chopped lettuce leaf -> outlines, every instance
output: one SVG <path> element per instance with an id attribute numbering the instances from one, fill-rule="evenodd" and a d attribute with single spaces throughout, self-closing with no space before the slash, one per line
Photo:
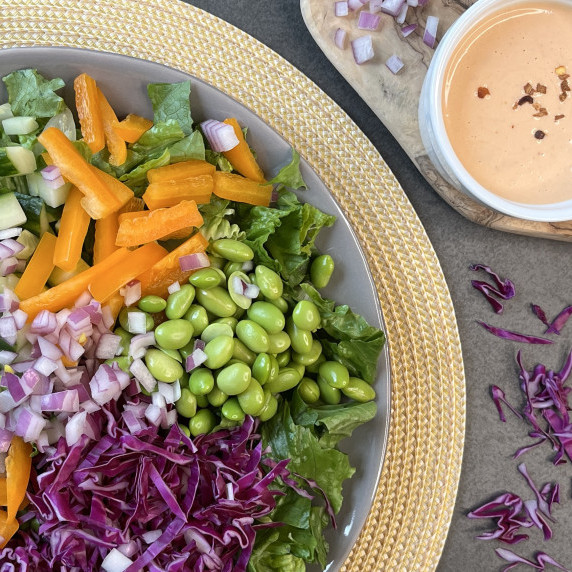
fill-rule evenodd
<path id="1" fill-rule="evenodd" d="M 151 159 L 140 165 L 131 171 L 119 177 L 119 180 L 123 182 L 133 190 L 137 189 L 143 191 L 147 183 L 147 172 L 151 169 L 161 167 L 170 164 L 170 154 L 168 149 L 164 149 L 166 150 L 158 157 Z M 140 196 L 137 192 L 136 196 Z"/>
<path id="2" fill-rule="evenodd" d="M 198 206 L 204 221 L 200 231 L 207 240 L 212 241 L 222 238 L 230 238 L 238 240 L 242 240 L 244 236 L 244 232 L 235 224 L 231 224 L 228 218 L 234 214 L 234 209 L 229 207 L 230 202 L 213 195 L 209 203 Z"/>
<path id="3" fill-rule="evenodd" d="M 192 134 L 182 139 L 168 148 L 171 158 L 171 163 L 195 159 L 205 160 L 205 151 L 204 140 L 200 131 L 195 130 Z"/>
<path id="4" fill-rule="evenodd" d="M 184 138 L 185 134 L 177 121 L 171 119 L 166 121 L 156 123 L 147 131 L 143 134 L 137 142 L 133 145 L 132 149 L 143 156 L 151 158 L 161 154 L 167 147 L 174 144 Z"/>
<path id="5" fill-rule="evenodd" d="M 269 181 L 269 183 L 282 185 L 285 187 L 292 189 L 307 189 L 307 186 L 302 177 L 300 170 L 300 157 L 296 150 L 292 148 L 292 158 L 289 164 L 281 168 L 277 175 Z"/>
<path id="6" fill-rule="evenodd" d="M 228 172 L 232 172 L 233 168 L 231 164 L 222 153 L 215 152 L 210 149 L 206 149 L 205 154 L 205 159 L 210 163 L 214 165 L 221 171 Z"/>
<path id="7" fill-rule="evenodd" d="M 84 140 L 78 140 L 73 142 L 75 148 L 86 161 L 91 162 L 92 158 L 92 152 L 88 145 Z"/>
<path id="8" fill-rule="evenodd" d="M 14 116 L 51 117 L 64 110 L 66 106 L 63 99 L 54 92 L 66 86 L 64 81 L 58 77 L 48 81 L 34 69 L 22 69 L 11 73 L 3 78 L 8 94 L 8 98 Z"/>
<path id="9" fill-rule="evenodd" d="M 173 121 L 177 123 L 186 137 L 192 133 L 192 120 L 190 106 L 190 95 L 191 85 L 189 80 L 177 83 L 153 83 L 148 85 L 147 91 L 153 107 L 155 124 Z"/>

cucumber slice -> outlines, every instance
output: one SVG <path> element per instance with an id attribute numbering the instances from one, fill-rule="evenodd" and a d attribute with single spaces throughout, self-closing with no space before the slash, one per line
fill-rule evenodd
<path id="1" fill-rule="evenodd" d="M 44 180 L 41 174 L 37 172 L 26 175 L 26 177 L 28 188 L 28 193 L 32 196 L 39 196 L 38 185 L 39 181 Z"/>
<path id="2" fill-rule="evenodd" d="M 15 255 L 16 258 L 20 260 L 28 260 L 31 256 L 35 250 L 39 242 L 39 238 L 37 237 L 28 230 L 24 229 L 20 235 L 17 239 L 17 241 L 24 246 L 24 249 Z"/>
<path id="3" fill-rule="evenodd" d="M 0 106 L 0 121 L 2 121 L 5 119 L 13 117 L 13 114 L 11 109 L 11 105 L 9 103 L 5 103 L 1 105 Z"/>
<path id="4" fill-rule="evenodd" d="M 75 269 L 69 272 L 66 272 L 57 267 L 54 268 L 47 281 L 49 286 L 53 287 L 64 282 L 69 279 L 84 271 L 89 269 L 91 267 L 82 259 L 80 259 Z"/>
<path id="5" fill-rule="evenodd" d="M 35 117 L 25 116 L 19 116 L 17 117 L 11 117 L 2 120 L 2 125 L 6 135 L 24 135 L 35 132 L 39 127 Z"/>
<path id="6" fill-rule="evenodd" d="M 27 223 L 18 225 L 41 237 L 43 233 L 50 230 L 45 203 L 40 197 L 34 197 L 19 193 L 15 193 L 16 197 L 22 208 L 27 218 Z"/>
<path id="7" fill-rule="evenodd" d="M 37 181 L 37 189 L 40 196 L 48 206 L 55 208 L 64 204 L 68 196 L 71 189 L 71 183 L 67 183 L 55 189 L 49 187 L 49 183 L 43 179 Z"/>
<path id="8" fill-rule="evenodd" d="M 9 228 L 23 226 L 27 221 L 27 216 L 24 210 L 20 204 L 15 193 L 12 192 L 0 195 L 0 230 L 8 229 Z"/>
<path id="9" fill-rule="evenodd" d="M 0 148 L 0 177 L 5 176 L 25 175 L 32 173 L 36 170 L 36 159 L 33 152 L 20 146 L 8 147 Z"/>
<path id="10" fill-rule="evenodd" d="M 4 289 L 7 288 L 10 290 L 14 291 L 15 288 L 19 281 L 19 277 L 15 274 L 11 274 L 4 277 L 0 276 L 0 293 L 4 292 Z"/>

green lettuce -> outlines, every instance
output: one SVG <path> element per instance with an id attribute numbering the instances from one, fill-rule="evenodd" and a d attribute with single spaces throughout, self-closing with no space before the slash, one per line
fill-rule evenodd
<path id="1" fill-rule="evenodd" d="M 192 134 L 175 143 L 168 148 L 172 163 L 194 159 L 205 160 L 205 148 L 203 136 L 197 129 Z"/>
<path id="2" fill-rule="evenodd" d="M 132 147 L 134 151 L 145 157 L 151 158 L 161 154 L 167 147 L 176 143 L 184 138 L 185 134 L 178 122 L 172 119 L 155 123 L 148 131 L 146 131 Z"/>
<path id="3" fill-rule="evenodd" d="M 192 134 L 192 121 L 190 105 L 190 95 L 191 85 L 189 80 L 177 83 L 152 83 L 148 85 L 147 90 L 149 98 L 152 104 L 155 124 L 166 123 L 173 121 L 177 123 L 185 136 Z"/>
<path id="4" fill-rule="evenodd" d="M 307 189 L 307 186 L 302 177 L 300 170 L 300 155 L 292 148 L 292 158 L 289 164 L 281 168 L 277 175 L 269 181 L 269 183 L 283 186 L 292 189 Z"/>
<path id="5" fill-rule="evenodd" d="M 203 225 L 201 228 L 201 232 L 206 239 L 212 241 L 222 238 L 230 238 L 240 240 L 244 239 L 244 232 L 235 224 L 231 224 L 228 217 L 232 217 L 235 211 L 230 205 L 230 201 L 212 195 L 210 203 L 198 206 L 203 218 Z"/>

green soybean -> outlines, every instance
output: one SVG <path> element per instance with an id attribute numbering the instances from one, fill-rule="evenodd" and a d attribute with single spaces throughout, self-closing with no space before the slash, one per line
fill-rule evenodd
<path id="1" fill-rule="evenodd" d="M 289 364 L 291 360 L 291 353 L 290 349 L 288 349 L 281 353 L 276 355 L 276 359 L 278 364 L 280 368 L 283 368 Z"/>
<path id="2" fill-rule="evenodd" d="M 320 255 L 312 261 L 310 269 L 310 278 L 315 287 L 319 289 L 326 287 L 329 282 L 334 270 L 334 261 L 330 255 Z"/>
<path id="3" fill-rule="evenodd" d="M 226 317 L 222 318 L 218 318 L 213 322 L 219 324 L 225 324 L 229 326 L 232 329 L 233 333 L 236 329 L 236 326 L 238 322 L 238 320 L 234 317 Z"/>
<path id="4" fill-rule="evenodd" d="M 220 239 L 213 242 L 210 248 L 216 254 L 233 262 L 245 262 L 253 259 L 254 253 L 248 245 L 239 241 L 232 239 Z"/>
<path id="5" fill-rule="evenodd" d="M 238 308 L 247 309 L 250 307 L 253 301 L 252 298 L 248 297 L 241 293 L 242 287 L 242 283 L 251 284 L 250 280 L 244 272 L 240 271 L 236 271 L 231 274 L 228 279 L 228 284 L 229 294 L 232 300 L 234 301 Z"/>
<path id="6" fill-rule="evenodd" d="M 306 330 L 314 331 L 320 326 L 321 320 L 320 314 L 318 308 L 312 301 L 306 300 L 302 300 L 297 303 L 292 312 L 292 319 L 297 327 Z"/>
<path id="7" fill-rule="evenodd" d="M 264 329 L 258 324 L 250 320 L 246 319 L 238 322 L 236 329 L 236 335 L 250 350 L 256 353 L 268 352 L 269 348 L 269 342 L 268 335 Z"/>
<path id="8" fill-rule="evenodd" d="M 376 396 L 375 390 L 366 382 L 362 379 L 354 377 L 350 377 L 347 385 L 341 389 L 342 393 L 351 399 L 360 402 L 366 402 L 374 400 Z"/>
<path id="9" fill-rule="evenodd" d="M 309 353 L 303 354 L 299 354 L 295 352 L 292 353 L 292 360 L 296 363 L 298 363 L 307 367 L 313 365 L 319 359 L 322 354 L 322 347 L 321 343 L 317 340 L 313 338 L 311 349 Z"/>
<path id="10" fill-rule="evenodd" d="M 218 336 L 206 344 L 204 351 L 207 356 L 207 359 L 204 364 L 207 368 L 216 369 L 223 367 L 232 357 L 234 349 L 234 338 L 227 336 Z"/>
<path id="11" fill-rule="evenodd" d="M 200 408 L 206 408 L 210 405 L 208 400 L 207 395 L 196 395 L 197 402 L 197 406 Z"/>
<path id="12" fill-rule="evenodd" d="M 264 388 L 272 393 L 278 393 L 286 391 L 296 386 L 300 381 L 302 377 L 296 369 L 287 367 L 280 370 L 277 377 L 273 382 L 268 382 Z"/>
<path id="13" fill-rule="evenodd" d="M 153 313 L 157 313 L 161 312 L 166 309 L 167 304 L 166 300 L 158 296 L 154 295 L 149 295 L 142 298 L 141 299 L 138 304 L 138 308 L 144 312 Z"/>
<path id="14" fill-rule="evenodd" d="M 205 308 L 197 304 L 192 304 L 189 309 L 183 318 L 190 322 L 193 327 L 194 335 L 200 336 L 209 323 L 209 320 L 207 312 Z"/>
<path id="15" fill-rule="evenodd" d="M 190 430 L 188 426 L 182 424 L 178 424 L 180 430 L 188 437 L 192 436 L 191 435 Z"/>
<path id="16" fill-rule="evenodd" d="M 266 298 L 266 302 L 267 301 L 275 306 L 282 312 L 285 314 L 288 312 L 289 307 L 287 302 L 284 298 L 280 297 L 273 299 Z"/>
<path id="17" fill-rule="evenodd" d="M 270 374 L 271 363 L 270 356 L 266 353 L 259 353 L 251 367 L 252 367 L 252 375 L 262 386 L 268 381 Z"/>
<path id="18" fill-rule="evenodd" d="M 126 331 L 130 333 L 128 321 L 128 315 L 133 312 L 140 312 L 142 311 L 135 307 L 128 307 L 121 310 L 119 314 L 119 321 L 122 328 Z M 153 318 L 147 313 L 143 312 L 145 315 L 146 322 L 145 324 L 146 332 L 153 330 L 155 324 Z"/>
<path id="19" fill-rule="evenodd" d="M 130 342 L 133 336 L 131 334 L 121 327 L 119 327 L 114 330 L 114 334 L 121 338 L 120 344 L 118 349 L 121 355 L 127 355 L 129 351 Z"/>
<path id="20" fill-rule="evenodd" d="M 114 358 L 105 360 L 105 363 L 109 365 L 116 363 L 119 368 L 125 372 L 129 374 L 129 369 L 132 362 L 133 362 L 133 358 L 129 356 L 119 356 Z"/>
<path id="21" fill-rule="evenodd" d="M 263 388 L 256 379 L 252 378 L 246 390 L 238 395 L 238 401 L 241 408 L 246 414 L 256 416 L 263 409 L 265 397 Z"/>
<path id="22" fill-rule="evenodd" d="M 229 278 L 233 273 L 238 272 L 242 272 L 243 270 L 243 263 L 241 262 L 230 262 L 230 261 L 224 266 L 223 270 L 226 277 Z"/>
<path id="23" fill-rule="evenodd" d="M 257 356 L 254 352 L 249 349 L 241 340 L 235 338 L 233 354 L 233 358 L 234 358 L 243 362 L 252 367 Z"/>
<path id="24" fill-rule="evenodd" d="M 207 396 L 206 396 L 210 405 L 214 407 L 220 407 L 228 399 L 228 395 L 220 389 L 215 385 L 215 386 Z"/>
<path id="25" fill-rule="evenodd" d="M 326 361 L 325 357 L 322 352 L 318 357 L 312 364 L 306 366 L 306 370 L 310 373 L 314 374 L 318 374 L 319 369 L 320 365 Z"/>
<path id="26" fill-rule="evenodd" d="M 323 378 L 329 385 L 337 389 L 341 389 L 347 386 L 349 382 L 349 373 L 347 368 L 342 364 L 336 361 L 326 361 L 320 365 L 318 372 L 319 377 Z"/>
<path id="27" fill-rule="evenodd" d="M 157 348 L 168 356 L 174 359 L 180 363 L 182 363 L 182 357 L 178 351 L 176 350 L 170 349 L 166 349 L 162 347 Z"/>
<path id="28" fill-rule="evenodd" d="M 247 311 L 248 318 L 261 326 L 270 334 L 276 334 L 284 329 L 285 325 L 285 318 L 283 313 L 275 306 L 269 302 L 257 301 L 250 306 Z"/>
<path id="29" fill-rule="evenodd" d="M 187 344 L 178 350 L 182 358 L 186 360 L 187 357 L 192 354 L 195 348 L 195 340 L 196 339 L 192 338 L 191 339 L 188 344 Z"/>
<path id="30" fill-rule="evenodd" d="M 210 268 L 218 269 L 222 269 L 225 265 L 227 261 L 223 258 L 219 256 L 213 255 L 215 254 L 209 254 Z"/>
<path id="31" fill-rule="evenodd" d="M 209 312 L 218 317 L 231 317 L 236 312 L 237 308 L 236 304 L 231 298 L 228 292 L 221 287 L 219 286 L 206 290 L 202 289 L 197 289 L 196 294 L 197 301 Z"/>
<path id="32" fill-rule="evenodd" d="M 290 348 L 291 342 L 290 338 L 286 332 L 282 331 L 275 334 L 268 335 L 269 342 L 269 346 L 268 353 L 275 354 L 280 354 L 287 351 Z"/>
<path id="33" fill-rule="evenodd" d="M 223 281 L 219 273 L 216 269 L 209 267 L 207 268 L 202 268 L 190 276 L 188 280 L 190 284 L 197 288 L 206 290 L 220 285 Z"/>
<path id="34" fill-rule="evenodd" d="M 320 388 L 317 382 L 307 377 L 303 377 L 298 386 L 297 390 L 300 396 L 306 403 L 310 404 L 314 403 L 318 401 L 320 397 Z"/>
<path id="35" fill-rule="evenodd" d="M 189 309 L 193 302 L 195 297 L 195 288 L 190 284 L 182 285 L 179 290 L 169 295 L 165 312 L 167 317 L 172 320 L 182 318 Z"/>
<path id="36" fill-rule="evenodd" d="M 312 333 L 308 330 L 300 328 L 294 323 L 291 317 L 287 319 L 286 330 L 291 340 L 291 347 L 296 353 L 305 354 L 312 352 L 312 344 L 313 340 Z"/>
<path id="37" fill-rule="evenodd" d="M 270 370 L 267 382 L 271 382 L 277 379 L 280 369 L 280 367 L 277 360 L 275 356 L 271 355 L 270 356 Z"/>
<path id="38" fill-rule="evenodd" d="M 222 405 L 221 412 L 224 417 L 229 420 L 241 423 L 245 417 L 245 413 L 242 409 L 237 398 L 235 397 L 230 398 Z"/>
<path id="39" fill-rule="evenodd" d="M 239 362 L 227 366 L 220 370 L 216 378 L 216 384 L 220 390 L 224 392 L 228 395 L 238 395 L 247 389 L 251 380 L 251 370 L 246 364 Z"/>
<path id="40" fill-rule="evenodd" d="M 201 434 L 207 434 L 216 426 L 217 419 L 213 412 L 208 409 L 202 409 L 197 412 L 195 416 L 190 419 L 189 424 L 189 428 L 191 435 L 195 437 Z"/>
<path id="41" fill-rule="evenodd" d="M 267 421 L 273 417 L 276 413 L 278 408 L 278 401 L 276 397 L 269 392 L 265 391 L 265 403 L 262 409 L 258 414 L 258 418 L 263 422 Z"/>
<path id="42" fill-rule="evenodd" d="M 305 366 L 301 364 L 296 363 L 292 361 L 291 361 L 287 364 L 287 367 L 294 369 L 299 373 L 301 379 L 302 377 L 303 379 L 305 372 Z"/>
<path id="43" fill-rule="evenodd" d="M 262 294 L 270 300 L 275 300 L 281 297 L 283 292 L 283 282 L 279 274 L 272 270 L 262 265 L 257 265 L 255 269 L 256 283 L 259 287 Z"/>
<path id="44" fill-rule="evenodd" d="M 340 403 L 341 399 L 341 391 L 338 389 L 333 387 L 320 377 L 319 376 L 317 381 L 320 391 L 320 396 L 322 400 L 327 404 L 332 405 L 336 405 Z"/>
<path id="45" fill-rule="evenodd" d="M 226 324 L 216 323 L 212 323 L 207 326 L 203 331 L 201 335 L 201 340 L 207 343 L 218 336 L 224 336 L 233 337 L 234 332 L 231 327 Z"/>
<path id="46" fill-rule="evenodd" d="M 177 401 L 175 405 L 177 412 L 184 417 L 189 418 L 193 417 L 196 413 L 197 409 L 197 402 L 196 397 L 188 388 L 183 388 L 181 392 L 181 396 Z"/>
<path id="47" fill-rule="evenodd" d="M 213 373 L 208 368 L 197 368 L 191 372 L 189 379 L 189 389 L 197 396 L 202 395 L 206 395 L 211 392 L 215 385 Z"/>
<path id="48" fill-rule="evenodd" d="M 183 375 L 183 368 L 176 360 L 166 355 L 162 351 L 155 349 L 148 349 L 145 355 L 145 362 L 150 372 L 157 380 L 168 383 L 172 383 L 178 379 Z"/>
<path id="49" fill-rule="evenodd" d="M 183 319 L 172 319 L 162 323 L 155 328 L 155 339 L 158 345 L 165 349 L 177 350 L 187 345 L 190 341 L 193 335 L 194 331 L 192 324 L 188 321 Z"/>

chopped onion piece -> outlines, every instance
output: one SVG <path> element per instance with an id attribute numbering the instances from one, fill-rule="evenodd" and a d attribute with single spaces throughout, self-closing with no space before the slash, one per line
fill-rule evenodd
<path id="1" fill-rule="evenodd" d="M 179 266 L 183 272 L 205 268 L 210 266 L 210 261 L 208 255 L 203 252 L 195 253 L 183 256 L 179 258 Z"/>
<path id="2" fill-rule="evenodd" d="M 124 287 L 120 289 L 120 295 L 124 297 L 124 302 L 126 306 L 131 306 L 141 298 L 141 282 L 138 280 L 133 280 Z"/>
<path id="3" fill-rule="evenodd" d="M 378 29 L 381 19 L 379 15 L 364 11 L 361 11 L 358 18 L 358 22 L 357 27 L 361 30 L 375 31 Z"/>
<path id="4" fill-rule="evenodd" d="M 106 572 L 124 572 L 127 568 L 133 564 L 132 560 L 123 554 L 116 548 L 112 548 L 101 563 L 101 568 Z"/>
<path id="5" fill-rule="evenodd" d="M 345 49 L 347 44 L 347 34 L 346 30 L 342 28 L 337 28 L 334 34 L 334 44 L 340 49 Z"/>
<path id="6" fill-rule="evenodd" d="M 373 13 L 381 12 L 381 7 L 383 3 L 383 0 L 370 0 L 369 5 L 369 10 L 372 14 Z"/>
<path id="7" fill-rule="evenodd" d="M 173 383 L 168 383 L 158 382 L 157 388 L 160 395 L 162 395 L 166 404 L 174 404 L 181 396 L 181 388 L 179 380 L 177 380 Z M 157 394 L 154 393 L 153 396 Z"/>
<path id="8" fill-rule="evenodd" d="M 366 35 L 352 40 L 351 45 L 354 58 L 355 62 L 360 65 L 370 60 L 374 57 L 374 53 L 372 39 L 371 35 Z"/>
<path id="9" fill-rule="evenodd" d="M 11 227 L 13 228 L 3 229 L 5 230 L 0 230 L 0 240 L 4 240 L 5 239 L 18 237 L 21 234 L 23 229 L 19 227 Z"/>
<path id="10" fill-rule="evenodd" d="M 386 13 L 396 18 L 399 14 L 405 1 L 406 0 L 384 0 L 381 5 L 380 10 L 385 13 Z"/>
<path id="11" fill-rule="evenodd" d="M 53 190 L 58 189 L 66 184 L 64 179 L 60 176 L 52 180 L 45 180 L 45 184 L 48 188 L 53 189 Z"/>
<path id="12" fill-rule="evenodd" d="M 177 281 L 169 285 L 168 289 L 168 293 L 171 294 L 180 290 L 180 283 Z"/>
<path id="13" fill-rule="evenodd" d="M 7 276 L 15 272 L 18 265 L 18 261 L 15 257 L 11 256 L 6 258 L 0 262 L 0 276 Z"/>
<path id="14" fill-rule="evenodd" d="M 18 356 L 18 354 L 17 353 L 6 350 L 2 351 L 0 351 L 0 365 L 3 365 L 2 366 L 11 364 Z"/>
<path id="15" fill-rule="evenodd" d="M 397 24 L 401 25 L 404 24 L 404 23 L 406 19 L 409 6 L 407 3 L 404 3 L 399 14 L 398 15 L 395 20 Z"/>
<path id="16" fill-rule="evenodd" d="M 146 333 L 146 319 L 147 317 L 145 313 L 139 311 L 135 311 L 128 314 L 128 327 L 129 333 L 136 334 L 142 334 Z"/>
<path id="17" fill-rule="evenodd" d="M 201 349 L 197 349 L 192 350 L 194 351 L 186 358 L 185 369 L 188 373 L 206 361 L 208 357 L 206 353 Z"/>
<path id="18" fill-rule="evenodd" d="M 150 346 L 155 344 L 155 335 L 153 331 L 142 334 L 136 335 L 131 338 L 128 352 L 130 356 L 134 359 L 138 359 L 143 357 L 146 352 L 146 348 Z"/>
<path id="19" fill-rule="evenodd" d="M 149 393 L 153 392 L 156 386 L 157 381 L 150 372 L 145 364 L 141 359 L 137 358 L 131 364 L 129 369 L 135 378 L 144 388 Z"/>
<path id="20" fill-rule="evenodd" d="M 350 11 L 358 11 L 362 9 L 364 5 L 364 3 L 359 0 L 348 0 L 348 7 Z"/>
<path id="21" fill-rule="evenodd" d="M 334 12 L 336 17 L 340 17 L 347 16 L 349 13 L 349 9 L 348 2 L 346 1 L 338 1 L 334 2 Z"/>
<path id="22" fill-rule="evenodd" d="M 388 68 L 393 74 L 397 74 L 404 66 L 404 64 L 400 58 L 395 54 L 393 54 L 385 63 Z"/>
<path id="23" fill-rule="evenodd" d="M 40 173 L 45 181 L 52 181 L 56 179 L 61 176 L 61 172 L 58 166 L 53 165 L 49 165 L 40 171 Z"/>
<path id="24" fill-rule="evenodd" d="M 111 359 L 116 356 L 121 344 L 121 337 L 110 333 L 106 333 L 101 336 L 97 344 L 95 352 L 95 357 L 98 359 Z"/>
<path id="25" fill-rule="evenodd" d="M 216 152 L 223 152 L 228 151 L 236 147 L 240 143 L 231 125 L 211 119 L 201 123 L 201 128 L 212 150 Z"/>
<path id="26" fill-rule="evenodd" d="M 423 42 L 431 48 L 433 48 L 436 41 L 439 18 L 435 16 L 428 16 L 423 37 Z"/>
<path id="27" fill-rule="evenodd" d="M 36 360 L 34 365 L 34 369 L 40 373 L 46 376 L 50 376 L 57 368 L 57 363 L 48 357 L 42 356 Z"/>

